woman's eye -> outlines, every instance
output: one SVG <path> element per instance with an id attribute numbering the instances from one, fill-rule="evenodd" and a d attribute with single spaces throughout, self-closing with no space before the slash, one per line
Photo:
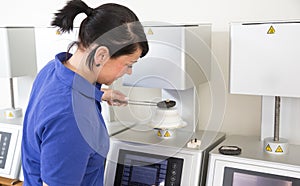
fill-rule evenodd
<path id="1" fill-rule="evenodd" d="M 133 68 L 133 65 L 127 65 L 127 68 Z"/>

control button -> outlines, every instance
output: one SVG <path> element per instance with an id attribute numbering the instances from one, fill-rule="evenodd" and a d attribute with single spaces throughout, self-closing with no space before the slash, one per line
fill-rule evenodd
<path id="1" fill-rule="evenodd" d="M 171 169 L 176 169 L 177 168 L 177 164 L 176 163 L 172 163 L 171 167 L 173 168 Z"/>
<path id="2" fill-rule="evenodd" d="M 171 176 L 170 180 L 172 181 L 170 182 L 175 182 L 176 181 L 176 177 L 175 176 Z"/>
<path id="3" fill-rule="evenodd" d="M 170 186 L 175 186 L 175 182 L 170 182 Z"/>
<path id="4" fill-rule="evenodd" d="M 176 175 L 176 170 L 172 170 L 171 173 L 172 175 Z"/>

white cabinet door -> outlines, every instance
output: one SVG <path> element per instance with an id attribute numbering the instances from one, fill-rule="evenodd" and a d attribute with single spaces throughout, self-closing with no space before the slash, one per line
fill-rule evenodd
<path id="1" fill-rule="evenodd" d="M 278 22 L 276 23 L 232 23 L 230 31 L 230 93 L 276 96 L 295 97 L 300 97 L 300 92 L 299 80 L 300 78 L 300 65 L 299 61 L 300 57 L 300 44 L 300 22 Z"/>

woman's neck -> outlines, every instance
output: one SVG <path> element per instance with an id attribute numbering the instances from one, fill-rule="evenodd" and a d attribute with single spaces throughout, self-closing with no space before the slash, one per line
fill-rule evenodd
<path id="1" fill-rule="evenodd" d="M 72 56 L 72 57 L 67 60 L 64 65 L 69 69 L 74 72 L 78 74 L 84 78 L 88 81 L 93 84 L 96 82 L 96 78 L 93 71 L 89 69 L 87 65 L 86 64 L 87 55 L 84 51 L 80 50 L 76 50 L 76 51 Z"/>

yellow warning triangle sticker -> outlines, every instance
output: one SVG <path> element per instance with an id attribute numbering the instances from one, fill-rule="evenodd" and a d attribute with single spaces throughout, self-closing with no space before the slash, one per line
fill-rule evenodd
<path id="1" fill-rule="evenodd" d="M 11 111 L 8 115 L 8 117 L 14 117 L 13 113 Z"/>
<path id="2" fill-rule="evenodd" d="M 275 32 L 275 30 L 273 26 L 270 26 L 269 30 L 268 30 L 267 34 L 274 34 Z"/>
<path id="3" fill-rule="evenodd" d="M 272 150 L 269 144 L 266 146 L 266 151 L 272 152 Z"/>
<path id="4" fill-rule="evenodd" d="M 167 130 L 164 136 L 165 137 L 170 137 L 171 136 L 169 132 Z"/>
<path id="5" fill-rule="evenodd" d="M 151 28 L 149 28 L 147 34 L 149 35 L 153 35 L 154 34 Z"/>
<path id="6" fill-rule="evenodd" d="M 275 152 L 279 152 L 282 153 L 283 151 L 283 150 L 280 145 L 279 145 L 276 150 Z"/>
<path id="7" fill-rule="evenodd" d="M 56 35 L 61 35 L 62 34 L 60 30 L 58 28 L 56 31 Z"/>
<path id="8" fill-rule="evenodd" d="M 158 131 L 157 134 L 160 138 L 162 135 L 160 131 Z"/>

